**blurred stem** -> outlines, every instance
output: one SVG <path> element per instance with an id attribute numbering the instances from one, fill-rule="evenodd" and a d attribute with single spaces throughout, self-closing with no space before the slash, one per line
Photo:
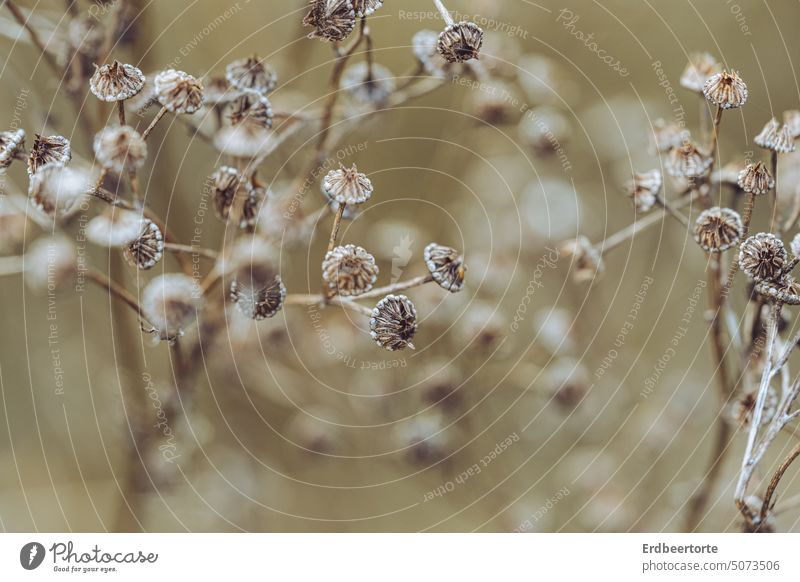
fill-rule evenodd
<path id="1" fill-rule="evenodd" d="M 30 24 L 28 20 L 13 0 L 0 0 L 0 3 L 4 2 L 18 24 L 24 28 L 28 33 L 34 45 L 38 48 L 48 65 L 57 75 L 60 80 L 63 72 L 56 61 L 52 54 L 48 52 L 45 45 L 36 31 Z"/>
<path id="2" fill-rule="evenodd" d="M 434 281 L 432 275 L 428 274 L 429 275 L 421 276 L 405 281 L 396 283 L 392 285 L 374 289 L 355 298 L 359 300 L 381 297 L 413 288 L 429 283 Z"/>
<path id="3" fill-rule="evenodd" d="M 104 274 L 90 267 L 86 272 L 86 276 L 93 282 L 108 291 L 109 294 L 128 306 L 135 311 L 140 318 L 143 318 L 143 310 L 135 298 L 123 287 Z"/>
<path id="4" fill-rule="evenodd" d="M 13 275 L 19 274 L 23 272 L 23 266 L 24 258 L 21 256 L 12 256 L 10 257 L 0 257 L 0 276 Z"/>
<path id="5" fill-rule="evenodd" d="M 756 196 L 754 193 L 748 193 L 746 201 L 743 210 L 742 223 L 743 221 L 743 231 L 742 240 L 746 240 L 748 238 L 750 225 L 752 218 Z"/>
<path id="6" fill-rule="evenodd" d="M 117 109 L 119 122 L 120 126 L 126 126 L 126 116 L 125 112 L 124 101 L 117 101 Z"/>
<path id="7" fill-rule="evenodd" d="M 788 468 L 800 454 L 800 445 L 797 445 L 793 451 L 789 455 L 781 464 L 774 474 L 766 491 L 760 515 L 761 521 L 763 523 L 767 516 L 771 505 L 771 500 L 777 488 L 780 481 Z"/>

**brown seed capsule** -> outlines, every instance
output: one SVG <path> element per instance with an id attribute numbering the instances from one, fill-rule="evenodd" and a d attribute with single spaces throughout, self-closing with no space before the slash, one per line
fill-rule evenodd
<path id="1" fill-rule="evenodd" d="M 130 126 L 117 126 L 115 127 L 107 127 L 97 134 L 94 141 L 94 150 L 97 161 L 106 169 L 121 174 L 123 171 L 134 172 L 140 169 L 145 163 L 148 151 L 146 143 L 140 134 Z"/>
<path id="2" fill-rule="evenodd" d="M 349 169 L 343 166 L 339 169 L 333 170 L 327 174 L 323 182 L 323 190 L 330 199 L 342 204 L 361 204 L 367 201 L 371 196 L 373 192 L 373 186 L 366 174 L 359 173 L 355 164 Z"/>
<path id="3" fill-rule="evenodd" d="M 171 112 L 181 114 L 192 114 L 202 107 L 204 95 L 204 88 L 202 82 L 185 72 L 169 69 L 158 74 L 154 79 L 155 94 L 161 105 Z"/>
<path id="4" fill-rule="evenodd" d="M 242 91 L 254 91 L 263 94 L 267 94 L 273 91 L 277 85 L 277 75 L 273 69 L 257 56 L 253 56 L 235 61 L 229 64 L 226 69 L 226 77 L 231 86 L 236 89 Z"/>
<path id="5" fill-rule="evenodd" d="M 704 154 L 692 143 L 688 141 L 681 146 L 672 149 L 669 154 L 665 163 L 666 170 L 672 177 L 695 178 L 703 176 L 708 170 L 713 162 L 712 158 Z"/>
<path id="6" fill-rule="evenodd" d="M 411 341 L 417 331 L 417 315 L 414 306 L 405 295 L 389 295 L 380 301 L 373 310 L 370 322 L 371 337 L 375 340 L 378 345 L 389 351 L 395 351 L 414 347 Z"/>
<path id="7" fill-rule="evenodd" d="M 19 159 L 24 150 L 25 137 L 26 137 L 25 131 L 21 129 L 16 130 L 0 132 L 0 169 L 8 168 L 15 159 Z"/>
<path id="8" fill-rule="evenodd" d="M 366 63 L 362 62 L 348 68 L 343 75 L 341 85 L 351 103 L 358 107 L 379 107 L 386 104 L 389 98 L 395 89 L 394 77 L 391 71 L 381 65 L 374 63 L 370 66 Z"/>
<path id="9" fill-rule="evenodd" d="M 142 294 L 142 307 L 145 318 L 156 328 L 152 331 L 161 339 L 167 341 L 173 341 L 182 336 L 187 328 L 195 321 L 198 312 L 202 306 L 202 294 L 198 292 L 197 285 L 192 277 L 182 274 L 171 273 L 154 278 L 145 288 Z"/>
<path id="10" fill-rule="evenodd" d="M 251 319 L 258 320 L 274 317 L 282 308 L 286 293 L 286 289 L 279 274 L 267 261 L 259 260 L 248 265 L 241 266 L 237 271 L 236 276 L 230 287 L 230 297 L 242 314 Z"/>
<path id="11" fill-rule="evenodd" d="M 740 173 L 738 179 L 738 185 L 744 192 L 759 195 L 767 194 L 775 185 L 774 179 L 764 162 L 759 162 L 748 164 Z"/>
<path id="12" fill-rule="evenodd" d="M 273 123 L 273 112 L 270 101 L 266 96 L 253 92 L 249 92 L 236 99 L 231 105 L 228 115 L 231 124 L 235 126 L 238 125 L 245 125 L 255 130 L 271 128 Z"/>
<path id="13" fill-rule="evenodd" d="M 791 305 L 800 305 L 800 283 L 792 276 L 787 275 L 778 281 L 766 281 L 758 283 L 755 288 L 757 293 L 772 300 Z"/>
<path id="14" fill-rule="evenodd" d="M 681 76 L 680 81 L 681 86 L 691 91 L 702 94 L 706 81 L 713 75 L 720 72 L 720 65 L 712 55 L 706 52 L 694 54 L 690 56 L 690 60 Z"/>
<path id="15" fill-rule="evenodd" d="M 588 239 L 584 236 L 579 236 L 578 238 L 563 244 L 561 250 L 566 256 L 573 256 L 573 279 L 579 283 L 591 280 L 604 272 L 604 264 L 600 251 L 594 247 Z"/>
<path id="16" fill-rule="evenodd" d="M 702 212 L 696 222 L 694 232 L 695 239 L 702 249 L 708 252 L 717 253 L 730 249 L 738 243 L 744 231 L 742 220 L 738 213 L 728 208 L 713 207 Z"/>
<path id="17" fill-rule="evenodd" d="M 480 50 L 482 46 L 484 33 L 480 27 L 472 22 L 464 21 L 447 26 L 439 36 L 437 48 L 439 53 L 447 61 L 452 63 L 463 62 L 478 58 Z"/>
<path id="18" fill-rule="evenodd" d="M 626 192 L 631 199 L 637 212 L 644 213 L 650 210 L 656 203 L 663 183 L 663 179 L 660 170 L 654 169 L 644 173 L 636 173 L 633 177 L 626 185 Z"/>
<path id="19" fill-rule="evenodd" d="M 784 124 L 777 133 L 769 149 L 778 153 L 793 153 L 796 149 L 794 138 L 789 127 Z"/>
<path id="20" fill-rule="evenodd" d="M 31 177 L 41 168 L 47 165 L 59 166 L 63 167 L 70 162 L 72 158 L 70 141 L 62 136 L 52 136 L 44 137 L 36 134 L 33 146 L 28 159 L 28 173 Z"/>
<path id="21" fill-rule="evenodd" d="M 141 270 L 148 270 L 152 268 L 162 259 L 165 246 L 163 234 L 158 226 L 152 221 L 146 218 L 142 218 L 140 225 L 140 232 L 137 238 L 128 244 L 124 249 L 123 254 L 128 264 Z"/>
<path id="22" fill-rule="evenodd" d="M 750 237 L 740 247 L 739 264 L 742 271 L 755 281 L 772 281 L 780 279 L 783 269 L 788 261 L 788 255 L 782 241 L 773 234 L 762 232 Z"/>
<path id="23" fill-rule="evenodd" d="M 90 89 L 95 96 L 102 101 L 111 102 L 124 101 L 138 94 L 145 85 L 145 77 L 141 70 L 131 65 L 114 61 L 113 63 L 104 65 L 96 69 L 90 80 Z"/>
<path id="24" fill-rule="evenodd" d="M 71 216 L 78 210 L 85 199 L 91 186 L 91 180 L 86 172 L 52 164 L 44 166 L 32 176 L 29 186 L 29 195 L 35 207 L 49 217 L 63 219 Z"/>
<path id="25" fill-rule="evenodd" d="M 383 6 L 383 0 L 353 0 L 353 4 L 356 17 L 361 18 L 370 15 Z"/>
<path id="26" fill-rule="evenodd" d="M 216 215 L 223 220 L 227 220 L 241 182 L 241 175 L 237 169 L 229 166 L 221 166 L 211 177 L 214 186 L 213 203 Z"/>
<path id="27" fill-rule="evenodd" d="M 314 27 L 314 31 L 308 35 L 312 38 L 319 38 L 326 41 L 335 42 L 343 40 L 351 34 L 356 24 L 356 15 L 352 0 L 310 0 L 310 9 L 303 21 L 304 26 Z"/>
<path id="28" fill-rule="evenodd" d="M 653 131 L 653 148 L 656 153 L 666 153 L 673 149 L 679 147 L 690 140 L 690 132 L 674 123 L 669 123 L 662 119 L 659 119 L 654 122 Z"/>
<path id="29" fill-rule="evenodd" d="M 724 72 L 715 74 L 708 78 L 703 88 L 703 92 L 706 98 L 723 109 L 738 108 L 742 106 L 746 103 L 748 96 L 748 89 L 746 85 L 736 72 Z"/>
<path id="30" fill-rule="evenodd" d="M 347 297 L 358 296 L 371 290 L 377 279 L 379 271 L 373 256 L 361 247 L 353 245 L 338 246 L 327 253 L 322 264 L 323 279 L 332 294 Z"/>
<path id="31" fill-rule="evenodd" d="M 437 244 L 438 243 L 432 243 L 425 247 L 423 255 L 427 267 L 435 282 L 444 289 L 453 293 L 460 292 L 463 288 L 464 282 L 467 269 L 464 263 L 464 259 L 455 249 Z"/>

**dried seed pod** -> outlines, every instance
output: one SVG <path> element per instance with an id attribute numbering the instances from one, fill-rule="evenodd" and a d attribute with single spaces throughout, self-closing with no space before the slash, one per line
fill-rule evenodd
<path id="1" fill-rule="evenodd" d="M 119 63 L 116 59 L 113 63 L 104 65 L 96 69 L 89 82 L 91 91 L 100 101 L 111 102 L 124 101 L 138 94 L 145 85 L 145 77 L 141 70 L 132 65 Z"/>
<path id="2" fill-rule="evenodd" d="M 791 305 L 800 305 L 800 284 L 794 277 L 786 275 L 780 281 L 766 281 L 758 283 L 755 288 L 757 293 L 771 300 Z"/>
<path id="3" fill-rule="evenodd" d="M 269 261 L 258 256 L 256 261 L 242 265 L 237 269 L 235 277 L 230 286 L 230 296 L 239 311 L 248 318 L 258 320 L 274 317 L 282 308 L 286 293 L 286 289 L 280 276 Z"/>
<path id="4" fill-rule="evenodd" d="M 383 6 L 383 0 L 353 0 L 353 4 L 355 12 L 355 16 L 358 18 L 362 18 L 370 15 Z"/>
<path id="5" fill-rule="evenodd" d="M 692 143 L 687 141 L 682 146 L 671 149 L 665 164 L 667 171 L 672 177 L 695 178 L 703 176 L 711 166 L 713 159 L 703 153 Z"/>
<path id="6" fill-rule="evenodd" d="M 148 270 L 154 267 L 163 257 L 164 250 L 165 246 L 163 234 L 158 226 L 152 221 L 146 218 L 142 218 L 140 224 L 140 231 L 138 236 L 124 248 L 123 254 L 128 264 L 141 270 Z"/>
<path id="7" fill-rule="evenodd" d="M 343 166 L 339 169 L 330 171 L 323 180 L 323 190 L 330 199 L 342 204 L 355 205 L 364 203 L 370 198 L 373 192 L 373 186 L 366 174 L 359 173 L 355 164 L 349 169 Z"/>
<path id="8" fill-rule="evenodd" d="M 789 128 L 789 132 L 793 139 L 797 139 L 800 135 L 800 110 L 788 110 L 783 113 L 783 117 L 784 125 Z"/>
<path id="9" fill-rule="evenodd" d="M 227 220 L 241 182 L 241 175 L 237 169 L 229 166 L 223 166 L 213 173 L 211 177 L 214 186 L 213 197 L 213 203 L 216 215 L 223 220 Z"/>
<path id="10" fill-rule="evenodd" d="M 669 123 L 662 119 L 658 119 L 654 122 L 653 131 L 653 148 L 656 153 L 666 153 L 673 149 L 679 147 L 690 140 L 690 132 L 684 128 L 675 123 Z"/>
<path id="11" fill-rule="evenodd" d="M 707 80 L 713 75 L 720 72 L 720 65 L 712 55 L 706 52 L 691 55 L 690 60 L 683 72 L 680 81 L 681 86 L 691 91 L 698 93 L 702 93 Z"/>
<path id="12" fill-rule="evenodd" d="M 34 293 L 41 294 L 48 293 L 65 287 L 73 281 L 78 271 L 78 255 L 73 241 L 62 235 L 43 236 L 31 244 L 25 258 L 25 283 Z"/>
<path id="13" fill-rule="evenodd" d="M 29 176 L 33 176 L 40 168 L 50 165 L 57 166 L 65 166 L 71 161 L 72 157 L 70 141 L 66 138 L 58 135 L 44 137 L 36 134 L 33 146 L 28 158 L 28 172 Z"/>
<path id="14" fill-rule="evenodd" d="M 90 220 L 86 227 L 86 236 L 89 241 L 102 247 L 124 247 L 138 238 L 142 231 L 142 217 L 140 213 L 124 210 L 119 208 L 111 207 L 101 214 Z"/>
<path id="15" fill-rule="evenodd" d="M 702 212 L 696 222 L 694 232 L 695 239 L 702 249 L 711 253 L 720 253 L 737 245 L 744 231 L 744 227 L 740 215 L 733 210 L 728 208 L 713 207 Z"/>
<path id="16" fill-rule="evenodd" d="M 736 72 L 724 72 L 715 74 L 708 78 L 703 88 L 703 92 L 706 99 L 724 109 L 738 108 L 743 106 L 746 102 L 748 97 L 748 89 L 746 85 Z"/>
<path id="17" fill-rule="evenodd" d="M 778 153 L 793 153 L 796 149 L 795 142 L 791 130 L 788 126 L 783 125 L 777 133 L 769 149 Z"/>
<path id="18" fill-rule="evenodd" d="M 579 283 L 591 280 L 604 272 L 604 263 L 600 251 L 594 247 L 588 239 L 584 236 L 579 236 L 578 238 L 567 242 L 562 245 L 561 250 L 565 255 L 573 257 L 573 277 L 575 281 Z"/>
<path id="19" fill-rule="evenodd" d="M 247 186 L 247 197 L 244 202 L 241 219 L 240 218 L 239 229 L 250 230 L 255 228 L 258 222 L 261 208 L 267 196 L 266 192 L 263 188 L 257 187 Z"/>
<path id="20" fill-rule="evenodd" d="M 345 39 L 352 33 L 356 24 L 356 15 L 352 0 L 311 0 L 308 14 L 304 17 L 303 24 L 315 28 L 313 32 L 309 34 L 309 38 L 317 38 L 331 42 L 337 42 Z"/>
<path id="21" fill-rule="evenodd" d="M 323 279 L 332 294 L 347 297 L 358 296 L 371 290 L 377 279 L 379 271 L 373 256 L 361 247 L 353 245 L 338 246 L 327 253 L 322 264 Z"/>
<path id="22" fill-rule="evenodd" d="M 62 219 L 67 218 L 76 212 L 86 198 L 88 192 L 92 186 L 90 177 L 85 172 L 55 165 L 46 165 L 34 174 L 30 181 L 29 194 L 34 205 L 47 216 Z"/>
<path id="23" fill-rule="evenodd" d="M 463 62 L 478 58 L 480 50 L 482 46 L 484 34 L 482 29 L 476 24 L 472 22 L 464 21 L 447 26 L 443 32 L 439 35 L 437 47 L 439 53 L 447 61 L 452 63 Z"/>
<path id="24" fill-rule="evenodd" d="M 765 194 L 774 188 L 775 182 L 773 177 L 765 164 L 761 161 L 749 164 L 739 173 L 738 180 L 738 185 L 744 192 L 759 195 Z"/>
<path id="25" fill-rule="evenodd" d="M 350 101 L 357 106 L 364 106 L 379 107 L 385 105 L 395 89 L 394 77 L 391 71 L 381 65 L 374 63 L 370 66 L 364 61 L 348 68 L 343 75 L 341 85 Z"/>
<path id="26" fill-rule="evenodd" d="M 373 310 L 370 322 L 371 337 L 380 346 L 389 351 L 395 351 L 414 347 L 411 342 L 417 330 L 417 315 L 414 306 L 405 295 L 389 295 L 381 300 Z"/>
<path id="27" fill-rule="evenodd" d="M 192 114 L 202 107 L 204 96 L 203 82 L 184 72 L 170 69 L 157 74 L 154 81 L 155 95 L 162 106 L 172 113 L 184 114 Z"/>
<path id="28" fill-rule="evenodd" d="M 94 150 L 97 161 L 106 169 L 116 173 L 122 173 L 123 171 L 134 172 L 140 169 L 146 161 L 148 152 L 146 143 L 140 134 L 130 126 L 117 126 L 115 127 L 107 127 L 97 134 L 94 141 Z"/>
<path id="29" fill-rule="evenodd" d="M 231 105 L 228 115 L 231 124 L 235 126 L 240 125 L 246 125 L 256 130 L 271 128 L 273 123 L 273 112 L 270 101 L 266 96 L 253 92 L 249 92 L 236 99 Z"/>
<path id="30" fill-rule="evenodd" d="M 663 178 L 659 169 L 654 169 L 647 172 L 634 174 L 632 179 L 626 185 L 626 192 L 633 202 L 637 212 L 644 213 L 650 210 L 656 204 L 663 182 Z"/>
<path id="31" fill-rule="evenodd" d="M 434 243 L 431 243 L 425 247 L 423 254 L 426 265 L 435 282 L 444 289 L 453 293 L 460 292 L 463 288 L 464 282 L 467 269 L 464 263 L 464 259 L 455 249 Z"/>
<path id="32" fill-rule="evenodd" d="M 263 94 L 267 94 L 273 91 L 277 85 L 277 75 L 274 70 L 255 55 L 250 57 L 232 62 L 226 67 L 226 79 L 234 89 L 245 92 L 252 91 Z"/>
<path id="33" fill-rule="evenodd" d="M 765 149 L 772 150 L 777 141 L 780 128 L 779 122 L 774 117 L 767 122 L 758 135 L 754 138 L 754 142 L 760 147 Z"/>
<path id="34" fill-rule="evenodd" d="M 8 168 L 15 159 L 19 159 L 24 150 L 25 139 L 26 135 L 23 129 L 0 132 L 0 169 Z"/>
<path id="35" fill-rule="evenodd" d="M 781 278 L 783 269 L 788 261 L 788 255 L 782 241 L 774 234 L 762 232 L 750 237 L 741 245 L 739 259 L 739 266 L 744 273 L 757 282 L 764 281 L 774 281 Z"/>
<path id="36" fill-rule="evenodd" d="M 202 306 L 202 294 L 198 290 L 196 282 L 188 275 L 172 273 L 156 277 L 146 286 L 142 294 L 142 306 L 144 317 L 156 328 L 152 331 L 162 340 L 173 341 L 182 336 L 187 328 L 195 321 L 198 312 Z"/>

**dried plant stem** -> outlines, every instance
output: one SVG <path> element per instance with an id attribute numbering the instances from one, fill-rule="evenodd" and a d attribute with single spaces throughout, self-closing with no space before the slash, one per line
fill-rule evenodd
<path id="1" fill-rule="evenodd" d="M 189 245 L 167 242 L 164 246 L 165 250 L 174 253 L 196 255 L 215 260 L 219 258 L 219 253 L 211 249 Z"/>
<path id="2" fill-rule="evenodd" d="M 724 111 L 723 107 L 717 106 L 716 112 L 713 123 L 711 141 L 709 148 L 709 156 L 711 157 L 712 161 L 711 165 L 708 171 L 708 175 L 710 176 L 716 159 L 717 148 L 719 139 L 719 128 L 721 123 L 722 115 Z"/>
<path id="3" fill-rule="evenodd" d="M 24 258 L 21 256 L 11 256 L 9 257 L 0 257 L 0 276 L 12 275 L 16 275 L 24 271 Z"/>
<path id="4" fill-rule="evenodd" d="M 331 233 L 328 246 L 328 252 L 331 252 L 335 248 L 341 223 L 346 209 L 346 204 L 340 204 L 335 215 Z"/>
<path id="5" fill-rule="evenodd" d="M 674 218 L 680 223 L 687 228 L 690 228 L 690 224 L 688 218 L 679 212 L 672 204 L 662 197 L 663 196 L 657 195 L 657 202 Z"/>
<path id="6" fill-rule="evenodd" d="M 120 126 L 126 126 L 126 116 L 125 112 L 124 101 L 117 101 L 117 108 L 118 118 Z"/>
<path id="7" fill-rule="evenodd" d="M 795 189 L 795 193 L 792 211 L 790 215 L 780 229 L 781 236 L 784 232 L 791 230 L 800 218 L 800 185 Z"/>
<path id="8" fill-rule="evenodd" d="M 299 306 L 322 305 L 326 303 L 339 305 L 347 307 L 363 299 L 372 299 L 403 291 L 429 283 L 434 281 L 431 275 L 418 277 L 383 287 L 374 289 L 366 293 L 353 297 L 346 298 L 338 297 L 332 297 L 328 298 L 325 294 L 316 295 L 306 294 L 291 294 L 287 295 L 284 301 L 284 306 Z"/>
<path id="9" fill-rule="evenodd" d="M 135 298 L 122 286 L 112 280 L 102 273 L 90 267 L 85 273 L 88 279 L 107 290 L 110 295 L 121 301 L 135 311 L 140 318 L 143 318 L 143 310 Z"/>
<path id="10" fill-rule="evenodd" d="M 440 0 L 434 0 L 434 4 L 441 14 L 447 26 L 451 26 L 455 24 L 455 23 L 449 11 Z"/>
<path id="11" fill-rule="evenodd" d="M 789 467 L 800 454 L 800 445 L 797 445 L 793 451 L 789 455 L 781 464 L 774 474 L 766 491 L 760 515 L 762 523 L 766 519 L 767 515 L 771 508 L 771 500 L 775 492 L 782 477 Z"/>
<path id="12" fill-rule="evenodd" d="M 742 220 L 743 226 L 743 233 L 741 239 L 743 240 L 747 239 L 755 203 L 756 195 L 753 193 L 748 193 L 746 201 L 743 210 Z"/>
<path id="13" fill-rule="evenodd" d="M 777 225 L 778 217 L 779 194 L 778 179 L 778 153 L 775 151 L 771 151 L 771 158 L 772 174 L 775 182 L 774 189 L 774 201 L 772 217 L 770 225 L 770 232 L 774 233 Z"/>
<path id="14" fill-rule="evenodd" d="M 13 0 L 0 0 L 0 2 L 4 1 L 7 7 L 19 25 L 23 27 L 28 33 L 33 43 L 41 53 L 48 65 L 60 78 L 63 72 L 53 56 L 48 50 L 37 32 L 30 24 L 28 20 L 24 15 L 20 9 Z"/>
<path id="15" fill-rule="evenodd" d="M 359 300 L 383 297 L 390 294 L 396 293 L 416 287 L 421 286 L 428 283 L 433 282 L 433 277 L 430 275 L 421 276 L 405 281 L 379 288 L 376 288 L 355 298 Z"/>
<path id="16" fill-rule="evenodd" d="M 149 126 L 145 130 L 142 134 L 142 139 L 146 140 L 158 124 L 168 111 L 167 107 L 162 107 L 151 122 Z"/>

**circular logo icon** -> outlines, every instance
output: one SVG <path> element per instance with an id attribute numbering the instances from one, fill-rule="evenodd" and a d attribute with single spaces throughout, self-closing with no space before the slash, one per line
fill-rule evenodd
<path id="1" fill-rule="evenodd" d="M 45 557 L 46 552 L 44 546 L 37 542 L 30 542 L 23 546 L 20 552 L 20 562 L 23 568 L 27 570 L 33 570 L 39 567 L 42 563 Z"/>

